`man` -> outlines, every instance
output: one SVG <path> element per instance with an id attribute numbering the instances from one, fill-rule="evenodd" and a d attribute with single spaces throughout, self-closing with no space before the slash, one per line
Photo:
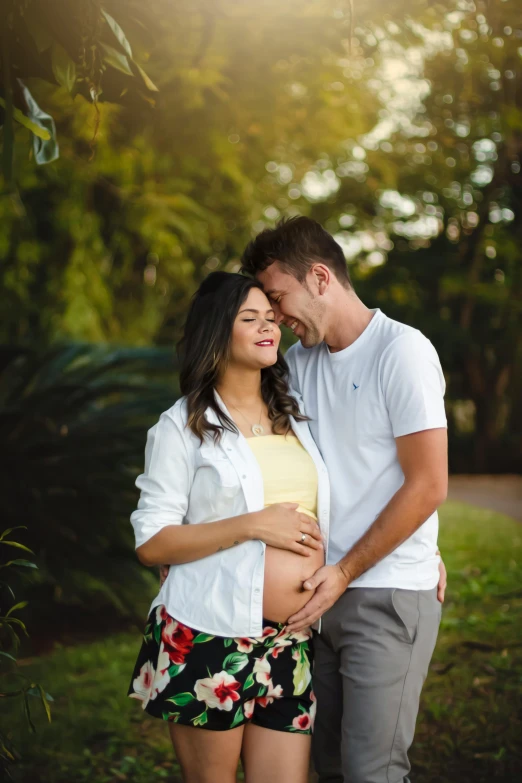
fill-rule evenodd
<path id="1" fill-rule="evenodd" d="M 367 308 L 354 292 L 340 245 L 318 224 L 304 216 L 280 222 L 276 228 L 263 230 L 248 246 L 243 257 L 243 270 L 259 278 L 280 322 L 289 327 L 300 340 L 286 354 L 294 390 L 303 400 L 313 434 L 329 470 L 331 486 L 331 522 L 326 565 L 304 584 L 304 589 L 318 588 L 308 604 L 288 621 L 291 629 L 298 630 L 322 618 L 321 631 L 315 635 L 314 687 L 318 704 L 312 755 L 321 783 L 397 783 L 409 780 L 408 748 L 412 744 L 421 690 L 436 641 L 445 584 L 443 566 L 439 585 L 438 528 L 437 507 L 445 500 L 447 489 L 447 437 L 443 397 L 445 385 L 436 350 L 420 332 Z"/>

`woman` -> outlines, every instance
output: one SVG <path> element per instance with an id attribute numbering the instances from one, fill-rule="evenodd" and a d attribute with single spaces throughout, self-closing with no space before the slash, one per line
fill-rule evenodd
<path id="1" fill-rule="evenodd" d="M 309 751 L 315 704 L 311 683 L 311 629 L 289 635 L 284 623 L 311 598 L 311 591 L 302 591 L 302 583 L 324 563 L 328 534 L 329 488 L 326 470 L 298 404 L 288 391 L 286 363 L 278 350 L 281 335 L 269 302 L 258 283 L 240 275 L 215 272 L 204 281 L 192 302 L 182 343 L 181 389 L 183 396 L 148 433 L 144 474 L 136 480 L 142 496 L 132 517 L 138 557 L 147 566 L 170 564 L 167 576 L 153 604 L 129 692 L 148 713 L 168 721 L 173 744 L 186 783 L 233 783 L 241 756 L 247 783 L 305 783 L 308 777 Z"/>

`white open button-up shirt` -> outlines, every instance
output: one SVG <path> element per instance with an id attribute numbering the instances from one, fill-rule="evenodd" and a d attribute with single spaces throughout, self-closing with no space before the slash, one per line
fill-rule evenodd
<path id="1" fill-rule="evenodd" d="M 145 471 L 135 482 L 141 491 L 137 510 L 131 516 L 137 547 L 145 543 L 160 530 L 168 525 L 201 524 L 264 509 L 264 491 L 262 474 L 257 461 L 244 436 L 225 430 L 217 445 L 207 438 L 202 445 L 187 425 L 186 401 L 183 397 L 171 408 L 162 414 L 157 424 L 149 430 L 145 453 Z M 226 637 L 261 636 L 263 596 L 265 544 L 258 540 L 252 540 L 189 563 L 171 566 L 167 578 L 150 608 L 163 604 L 171 616 L 190 627 L 215 635 Z M 311 435 L 307 422 L 297 422 L 290 416 L 293 431 L 314 461 L 318 474 L 318 519 L 326 549 L 328 543 L 330 492 L 327 470 Z M 214 412 L 209 408 L 206 414 L 209 421 L 219 424 Z M 228 413 L 220 397 L 216 394 L 217 403 Z"/>

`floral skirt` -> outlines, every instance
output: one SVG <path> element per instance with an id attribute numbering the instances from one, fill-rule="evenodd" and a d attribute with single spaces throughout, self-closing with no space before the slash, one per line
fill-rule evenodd
<path id="1" fill-rule="evenodd" d="M 128 695 L 142 702 L 142 708 L 155 717 L 177 723 L 213 730 L 229 730 L 249 721 L 270 729 L 308 734 L 312 731 L 316 705 L 311 685 L 311 630 L 288 633 L 285 625 L 264 620 L 262 637 L 226 638 L 199 632 L 177 621 L 168 614 L 164 606 L 157 606 L 150 614 L 129 689 Z"/>

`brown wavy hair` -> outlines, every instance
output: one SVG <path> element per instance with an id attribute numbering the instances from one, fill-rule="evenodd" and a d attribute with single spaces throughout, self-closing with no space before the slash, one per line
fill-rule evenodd
<path id="1" fill-rule="evenodd" d="M 235 273 L 213 272 L 203 282 L 193 297 L 178 350 L 181 362 L 180 377 L 181 392 L 186 397 L 188 409 L 188 426 L 202 443 L 206 435 L 212 437 L 215 443 L 219 440 L 224 429 L 238 433 L 238 428 L 219 406 L 214 393 L 217 384 L 230 359 L 233 326 L 239 310 L 247 298 L 250 290 L 256 288 L 263 290 L 261 284 L 254 280 Z M 282 353 L 278 350 L 276 364 L 261 369 L 261 391 L 275 434 L 287 434 L 291 427 L 289 418 L 290 414 L 298 421 L 308 420 L 306 416 L 300 414 L 297 402 L 289 393 L 288 380 L 288 367 Z M 209 407 L 214 411 L 220 424 L 213 424 L 206 419 L 205 412 Z"/>

